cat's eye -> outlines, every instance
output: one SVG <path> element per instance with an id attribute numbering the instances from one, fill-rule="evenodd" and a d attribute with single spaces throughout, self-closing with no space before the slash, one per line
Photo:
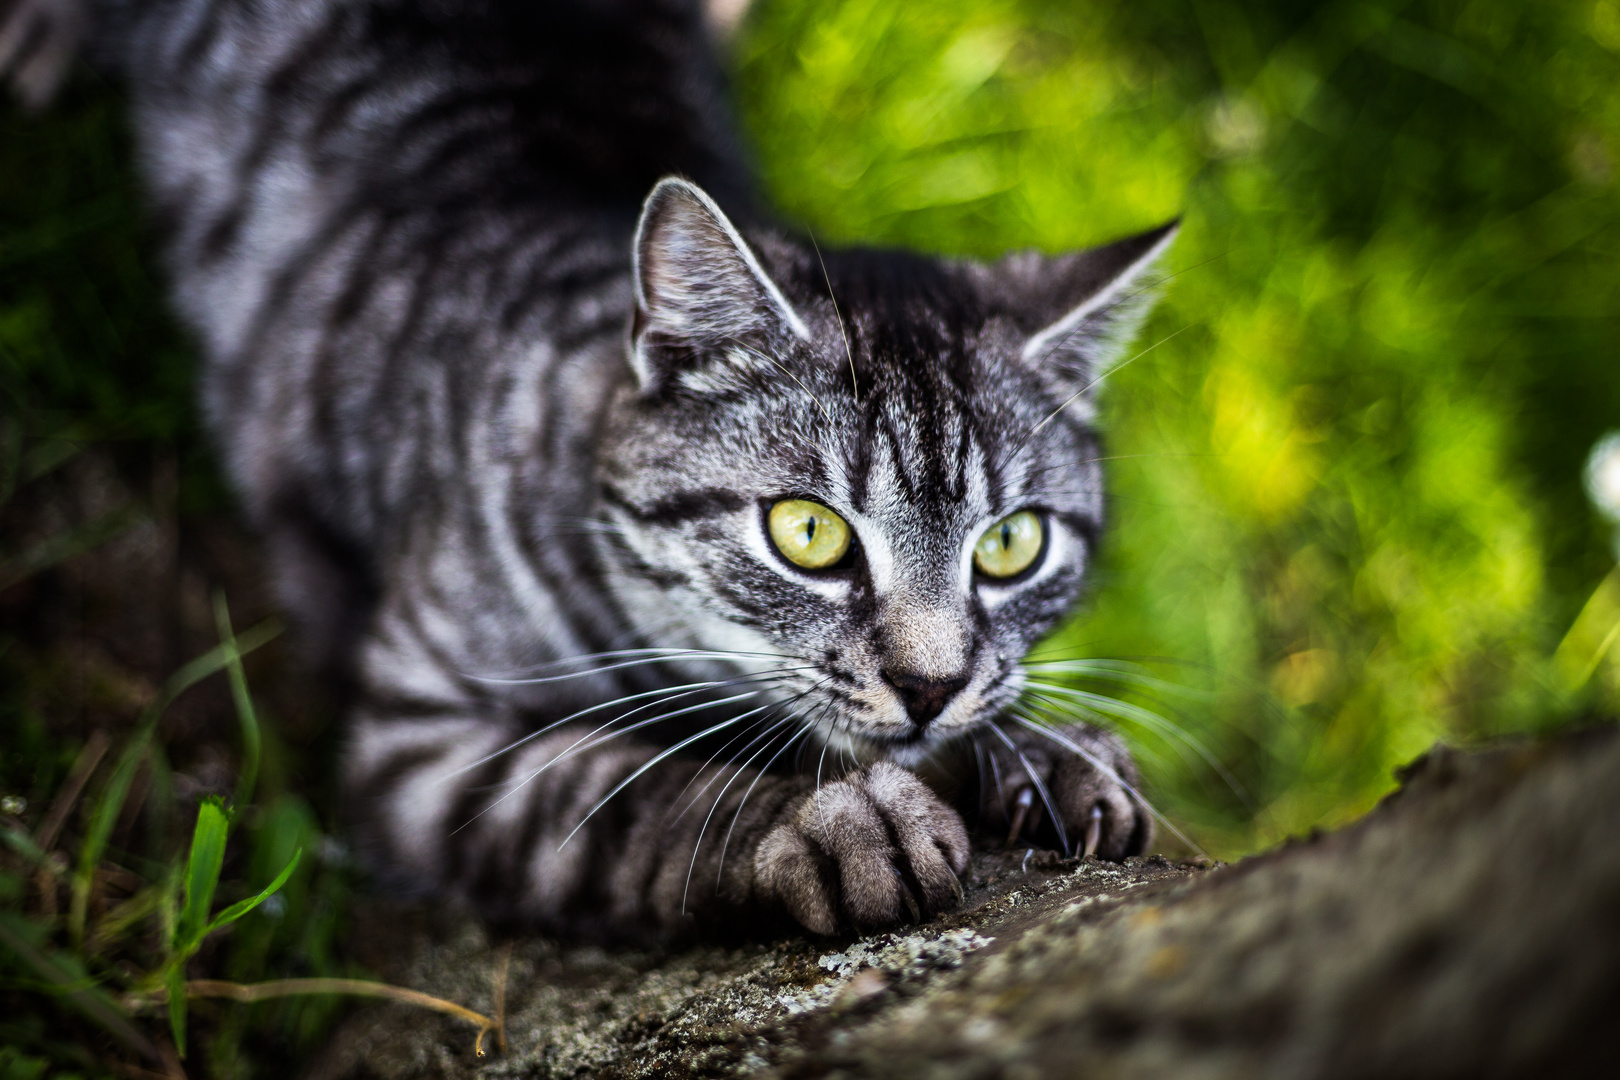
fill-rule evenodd
<path id="1" fill-rule="evenodd" d="M 852 537 L 849 525 L 837 513 L 818 503 L 802 499 L 786 499 L 772 505 L 767 516 L 768 531 L 775 546 L 787 560 L 799 567 L 815 570 L 833 567 L 841 561 L 850 549 Z"/>
<path id="2" fill-rule="evenodd" d="M 995 523 L 983 533 L 974 548 L 973 561 L 975 568 L 987 577 L 1001 579 L 1013 577 L 1029 568 L 1040 554 L 1043 546 L 1043 527 L 1040 517 L 1032 511 L 1024 510 L 1010 515 Z"/>

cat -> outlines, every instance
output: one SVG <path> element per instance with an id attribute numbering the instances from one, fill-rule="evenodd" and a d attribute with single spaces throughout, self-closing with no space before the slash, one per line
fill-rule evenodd
<path id="1" fill-rule="evenodd" d="M 1115 735 L 1081 723 L 1050 731 L 1006 713 L 1025 688 L 1021 658 L 1076 605 L 1104 522 L 1094 386 L 1138 332 L 1175 224 L 1067 256 L 1018 253 L 991 264 L 876 250 L 819 251 L 761 214 L 702 10 L 683 0 L 18 0 L 0 31 L 0 60 L 24 96 L 43 101 L 82 29 L 92 58 L 124 81 L 177 307 L 202 349 L 202 407 L 229 477 L 270 556 L 281 599 L 314 652 L 353 680 L 342 774 L 357 846 L 387 879 L 461 897 L 494 916 L 583 931 L 658 933 L 787 921 L 819 935 L 874 930 L 945 911 L 960 901 L 973 824 L 996 838 L 1023 836 L 1114 859 L 1144 851 L 1153 831 L 1128 751 Z"/>

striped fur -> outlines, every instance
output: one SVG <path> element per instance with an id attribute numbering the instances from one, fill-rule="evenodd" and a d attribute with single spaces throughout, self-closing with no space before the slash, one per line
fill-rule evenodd
<path id="1" fill-rule="evenodd" d="M 344 778 L 364 850 L 386 871 L 518 918 L 619 932 L 787 915 L 817 932 L 888 924 L 953 904 L 968 845 L 960 811 L 1004 834 L 1021 792 L 1038 786 L 1068 827 L 1114 858 L 1142 848 L 1149 834 L 1128 756 L 1110 735 L 1074 728 L 1083 757 L 991 725 L 1021 691 L 1020 657 L 1078 598 L 1104 514 L 1089 387 L 1130 339 L 1147 307 L 1146 276 L 1172 234 L 1168 228 L 1071 256 L 968 264 L 872 250 L 819 253 L 758 221 L 700 11 L 683 0 L 97 0 L 95 53 L 128 79 L 152 201 L 165 234 L 177 303 L 205 352 L 204 407 L 236 489 L 270 549 L 283 598 L 317 654 L 356 683 Z M 854 526 L 858 551 L 847 568 L 810 575 L 777 556 L 764 530 L 765 508 L 788 496 L 832 506 Z M 973 574 L 972 543 L 998 517 L 1026 507 L 1044 515 L 1048 550 L 1024 578 L 1000 585 Z M 907 678 L 956 688 L 936 718 L 914 722 L 898 689 Z"/>

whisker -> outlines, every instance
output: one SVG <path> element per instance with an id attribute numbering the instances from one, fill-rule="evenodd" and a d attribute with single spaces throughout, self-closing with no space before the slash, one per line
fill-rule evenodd
<path id="1" fill-rule="evenodd" d="M 776 729 L 773 727 L 758 735 L 733 755 L 728 764 L 719 770 L 700 788 L 687 805 L 670 824 L 672 825 L 680 819 L 702 796 L 713 784 L 725 770 L 735 763 L 736 758 L 748 750 L 761 739 L 767 737 L 769 732 Z M 813 693 L 831 679 L 823 679 L 780 703 L 786 706 L 794 704 Z M 749 731 L 769 719 L 768 715 L 731 739 L 704 764 L 704 771 L 718 758 L 720 753 Z M 703 770 L 699 770 L 682 790 L 676 801 L 678 802 Z"/>
<path id="2" fill-rule="evenodd" d="M 1047 811 L 1051 815 L 1065 858 L 1070 855 L 1070 847 L 1062 817 L 1044 782 L 1038 772 L 1023 753 L 1004 731 L 993 720 L 989 726 L 1019 759 L 1039 794 Z"/>
<path id="3" fill-rule="evenodd" d="M 815 803 L 824 836 L 826 833 L 826 823 L 823 807 L 819 796 L 822 785 L 822 770 L 830 744 L 830 739 L 823 741 L 822 751 L 819 757 L 816 773 L 816 778 L 812 796 Z"/>
<path id="4" fill-rule="evenodd" d="M 729 680 L 666 687 L 625 696 L 592 705 L 544 725 L 467 765 L 446 774 L 439 782 L 444 783 L 503 755 L 511 752 L 542 736 L 584 716 L 602 709 L 646 698 L 654 699 L 609 720 L 594 730 L 599 731 L 617 721 L 650 707 L 684 698 L 708 689 L 740 684 L 750 681 L 752 677 L 747 676 Z"/>
<path id="5" fill-rule="evenodd" d="M 589 752 L 616 739 L 661 722 L 684 715 L 758 696 L 766 690 L 758 689 L 714 702 L 701 702 L 670 713 L 662 713 L 601 736 L 583 746 L 578 745 L 605 730 L 609 725 L 601 725 L 564 750 L 545 767 L 566 757 Z"/>
<path id="6" fill-rule="evenodd" d="M 977 772 L 979 797 L 981 807 L 987 794 L 987 782 L 985 755 L 982 745 L 979 740 L 976 733 L 969 735 L 974 753 Z"/>
<path id="7" fill-rule="evenodd" d="M 809 388 L 802 380 L 773 356 L 763 353 L 736 338 L 727 338 L 726 340 L 758 358 L 768 361 L 799 385 L 824 414 L 829 422 L 833 423 L 832 415 L 825 405 Z"/>
<path id="8" fill-rule="evenodd" d="M 1065 737 L 1051 727 L 1017 713 L 1010 713 L 1013 719 L 1022 726 L 1074 752 L 1133 795 L 1154 818 L 1201 857 L 1208 859 L 1208 854 L 1153 806 L 1138 789 L 1126 782 L 1096 756 Z"/>
<path id="9" fill-rule="evenodd" d="M 797 659 L 786 655 L 685 649 L 679 650 L 619 650 L 618 655 L 625 656 L 642 653 L 657 653 L 657 655 L 643 655 L 609 664 L 587 667 L 577 671 L 548 676 L 502 676 L 462 673 L 465 678 L 480 682 L 501 685 L 536 685 L 587 677 L 613 671 L 652 664 L 704 659 L 717 660 L 770 660 Z M 598 659 L 611 659 L 615 654 L 610 652 L 567 658 L 536 666 L 531 672 L 564 664 L 589 663 Z"/>
<path id="10" fill-rule="evenodd" d="M 1009 455 L 998 467 L 998 471 L 1010 466 L 1044 427 L 1059 416 L 1074 402 L 1111 375 L 1133 363 L 1197 324 L 1192 322 L 1162 338 L 1133 356 L 1101 373 L 1066 399 L 1054 410 L 1027 432 Z"/>
<path id="11" fill-rule="evenodd" d="M 1197 753 L 1206 765 L 1218 770 L 1220 765 L 1207 750 L 1191 736 L 1180 731 L 1173 723 L 1158 715 L 1122 700 L 1045 682 L 1026 679 L 1024 686 L 1029 697 L 1045 704 L 1046 710 L 1054 715 L 1087 722 L 1095 720 L 1121 720 L 1149 730 L 1167 741 L 1173 736 Z M 1191 766 L 1194 762 L 1183 754 L 1183 760 Z"/>
<path id="12" fill-rule="evenodd" d="M 846 328 L 833 291 L 822 254 L 812 232 L 807 230 L 824 276 L 829 295 L 840 330 L 852 378 L 852 394 L 855 404 L 859 406 L 859 395 L 855 364 Z"/>
<path id="13" fill-rule="evenodd" d="M 645 698 L 654 698 L 655 700 L 610 720 L 608 724 L 667 700 L 674 700 L 710 689 L 716 689 L 776 677 L 777 671 L 748 673 L 728 679 L 686 684 L 673 687 L 665 687 L 624 696 L 592 705 L 543 726 L 461 768 L 446 774 L 443 779 L 447 780 L 478 767 L 497 757 L 510 752 L 555 729 L 596 711 Z"/>
<path id="14" fill-rule="evenodd" d="M 586 752 L 612 739 L 650 725 L 709 708 L 714 708 L 759 696 L 763 691 L 756 690 L 716 701 L 706 701 L 669 713 L 663 713 L 615 732 L 580 749 L 580 744 L 608 725 L 603 725 L 584 735 L 521 780 L 513 783 L 511 790 L 492 802 L 450 833 L 454 835 L 497 807 L 552 767 L 577 753 Z"/>
<path id="15" fill-rule="evenodd" d="M 999 762 L 995 755 L 992 753 L 987 755 L 998 794 L 998 799 L 1005 812 L 1006 806 L 1006 793 L 1003 778 L 999 768 Z"/>
<path id="16" fill-rule="evenodd" d="M 1082 659 L 1026 659 L 1020 662 L 1025 669 L 1037 668 L 1040 675 L 1073 674 L 1130 685 L 1173 696 L 1206 699 L 1212 695 L 1207 692 L 1150 675 L 1141 665 L 1125 661 L 1096 658 Z"/>
<path id="17" fill-rule="evenodd" d="M 1257 807 L 1251 795 L 1219 758 L 1199 739 L 1182 725 L 1159 713 L 1114 696 L 1029 678 L 1026 670 L 1026 685 L 1037 691 L 1070 699 L 1093 713 L 1133 722 L 1152 730 L 1172 745 L 1178 742 L 1191 749 L 1251 811 Z M 1145 674 L 1135 665 L 1117 661 L 1096 659 L 1085 661 L 1035 662 L 1042 667 L 1040 674 L 1056 673 L 1079 674 L 1105 679 L 1157 692 L 1197 698 L 1209 696 Z M 1067 710 L 1050 701 L 1059 717 L 1069 714 Z M 1177 752 L 1188 765 L 1194 765 L 1178 746 Z"/>
<path id="18" fill-rule="evenodd" d="M 768 741 L 753 754 L 740 766 L 735 768 L 717 795 L 701 826 L 697 837 L 694 842 L 692 858 L 689 864 L 688 874 L 683 888 L 682 909 L 684 913 L 692 875 L 700 852 L 702 840 L 708 826 L 723 800 L 725 793 L 735 781 L 747 771 L 749 765 L 771 745 Z M 776 757 L 792 743 L 793 739 L 792 736 L 770 760 L 765 767 L 755 773 L 754 779 L 750 784 L 746 792 L 750 793 L 771 762 L 775 761 Z M 772 734 L 793 723 L 800 714 L 796 713 L 778 721 L 771 729 Z M 717 884 L 719 874 L 723 869 L 725 846 L 723 845 L 720 856 L 720 867 L 717 871 Z M 725 841 L 729 842 L 729 830 Z M 745 792 L 744 803 L 748 796 Z"/>
<path id="19" fill-rule="evenodd" d="M 741 814 L 754 789 L 762 777 L 767 774 L 774 763 L 792 744 L 805 736 L 812 730 L 812 725 L 806 725 L 791 735 L 779 750 L 757 771 L 734 812 L 720 851 L 715 880 L 715 889 L 719 889 L 723 870 L 724 860 L 729 848 L 729 841 L 740 819 Z M 803 713 L 787 718 L 790 723 Z M 689 867 L 688 884 L 689 889 L 691 871 Z M 683 911 L 686 896 L 683 892 Z M 693 865 L 695 868 L 695 852 Z"/>
<path id="20" fill-rule="evenodd" d="M 1138 288 L 1121 296 L 1114 302 L 1114 306 L 1126 303 L 1133 299 L 1155 291 L 1181 275 L 1203 267 L 1226 256 L 1227 252 L 1223 252 L 1210 258 L 1176 272 L 1156 277 L 1146 281 Z M 1033 366 L 1040 366 L 1049 357 L 1084 328 L 1083 321 L 1061 338 L 1054 342 L 1033 362 Z"/>
<path id="21" fill-rule="evenodd" d="M 1123 460 L 1192 457 L 1204 458 L 1217 456 L 1213 454 L 1198 452 L 1180 452 L 1162 451 L 1141 453 L 1106 455 L 1082 459 L 1078 461 L 1060 461 L 1053 464 L 1025 470 L 1022 475 L 1027 478 L 1054 471 L 1071 470 L 1090 464 Z"/>
<path id="22" fill-rule="evenodd" d="M 770 725 L 770 718 L 767 714 L 749 725 L 729 739 L 696 771 L 672 801 L 670 807 L 671 811 L 685 799 L 692 786 L 701 777 L 708 773 L 709 778 L 674 817 L 666 822 L 670 826 L 676 824 L 736 759 L 741 754 L 747 751 L 774 728 L 769 726 L 759 733 L 728 759 L 727 764 L 710 773 L 709 771 L 721 754 L 750 732 L 764 725 Z"/>
<path id="23" fill-rule="evenodd" d="M 721 722 L 680 741 L 660 752 L 633 772 L 593 806 L 562 842 L 558 846 L 559 852 L 594 815 L 614 797 L 656 765 L 701 739 L 733 725 L 776 704 L 772 703 L 744 713 L 737 717 Z"/>
<path id="24" fill-rule="evenodd" d="M 1133 722 L 1154 731 L 1168 741 L 1172 739 L 1190 749 L 1226 783 L 1243 801 L 1248 802 L 1247 795 L 1219 759 L 1199 740 L 1176 724 L 1152 711 L 1122 700 L 1081 690 L 1031 680 L 1025 684 L 1037 691 L 1036 695 L 1054 706 L 1054 711 L 1062 715 L 1060 704 L 1043 695 L 1050 694 L 1067 697 L 1093 713 Z M 1183 755 L 1183 760 L 1192 765 L 1192 760 Z"/>

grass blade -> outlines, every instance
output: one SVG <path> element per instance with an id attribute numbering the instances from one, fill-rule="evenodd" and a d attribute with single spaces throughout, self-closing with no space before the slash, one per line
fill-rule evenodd
<path id="1" fill-rule="evenodd" d="M 223 864 L 228 827 L 228 820 L 218 797 L 209 797 L 199 805 L 198 816 L 187 864 L 183 901 L 177 926 L 171 963 L 180 964 L 194 951 L 207 931 L 209 914 Z"/>
<path id="2" fill-rule="evenodd" d="M 87 783 L 99 765 L 111 742 L 102 729 L 98 728 L 92 732 L 76 759 L 37 833 L 38 847 L 47 852 L 53 848 L 57 837 Z"/>
<path id="3" fill-rule="evenodd" d="M 167 1004 L 171 1033 L 177 1052 L 182 1059 L 186 1056 L 186 1043 L 187 997 L 185 992 L 184 963 L 181 961 L 174 964 L 166 973 Z"/>
<path id="4" fill-rule="evenodd" d="M 121 507 L 89 523 L 48 538 L 26 552 L 0 565 L 0 589 L 7 588 L 49 567 L 90 550 L 128 531 L 146 519 L 144 514 L 132 507 Z"/>
<path id="5" fill-rule="evenodd" d="M 8 826 L 0 827 L 0 837 L 16 852 L 42 869 L 54 871 L 50 858 L 25 832 Z"/>
<path id="6" fill-rule="evenodd" d="M 461 1019 L 478 1027 L 478 1040 L 475 1050 L 476 1056 L 483 1057 L 482 1041 L 485 1034 L 495 1030 L 501 1045 L 505 1045 L 504 1018 L 492 1018 L 455 1003 L 418 991 L 373 981 L 341 978 L 293 978 L 254 984 L 241 984 L 216 980 L 192 980 L 183 984 L 181 991 L 193 997 L 225 998 L 247 1004 L 287 996 L 325 994 L 376 997 L 427 1008 Z M 177 993 L 172 987 L 169 992 L 171 1004 Z"/>
<path id="7" fill-rule="evenodd" d="M 125 749 L 93 813 L 91 824 L 81 848 L 74 881 L 69 927 L 76 943 L 82 941 L 85 917 L 95 869 L 102 860 L 112 831 L 123 808 L 133 777 L 155 729 L 156 721 L 169 704 L 188 688 L 234 662 L 236 670 L 240 672 L 240 657 L 279 635 L 281 627 L 273 620 L 267 620 L 238 638 L 233 636 L 228 646 L 222 645 L 183 665 L 165 684 L 159 696 L 144 712 L 136 732 Z M 256 742 L 253 765 L 257 766 Z M 252 734 L 258 736 L 256 723 Z"/>
<path id="8" fill-rule="evenodd" d="M 224 592 L 216 592 L 214 596 L 214 608 L 218 632 L 221 640 L 222 660 L 227 671 L 237 714 L 242 731 L 243 749 L 243 762 L 233 803 L 238 808 L 246 806 L 251 802 L 256 786 L 262 739 L 258 721 L 241 661 L 241 655 L 232 627 Z"/>
<path id="9" fill-rule="evenodd" d="M 209 922 L 203 932 L 204 936 L 239 919 L 261 904 L 283 886 L 295 870 L 301 858 L 302 849 L 297 849 L 290 861 L 270 884 L 256 896 L 248 898 L 231 905 Z"/>
<path id="10" fill-rule="evenodd" d="M 187 689 L 211 675 L 227 667 L 227 647 L 222 644 L 186 663 L 167 680 L 158 699 L 148 710 L 147 719 L 152 718 Z M 276 619 L 268 619 L 234 638 L 231 649 L 239 659 L 272 640 L 281 633 L 282 626 Z"/>
<path id="11" fill-rule="evenodd" d="M 82 987 L 83 975 L 66 968 L 52 956 L 28 940 L 27 925 L 21 918 L 8 912 L 0 912 L 0 943 L 43 979 L 60 988 L 63 997 L 125 1047 L 155 1063 L 162 1065 L 162 1058 L 155 1045 L 132 1024 L 113 1003 L 98 991 Z"/>
<path id="12" fill-rule="evenodd" d="M 101 861 L 128 794 L 129 788 L 153 732 L 154 724 L 149 721 L 139 727 L 126 746 L 106 787 L 96 805 L 85 839 L 80 848 L 78 866 L 73 883 L 69 925 L 74 943 L 82 942 L 88 899 L 95 872 Z"/>

